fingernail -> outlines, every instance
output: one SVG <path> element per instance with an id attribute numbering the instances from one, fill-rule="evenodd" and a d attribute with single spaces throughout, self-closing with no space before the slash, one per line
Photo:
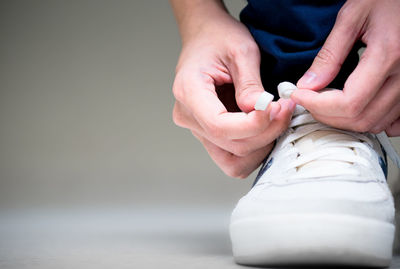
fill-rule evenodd
<path id="1" fill-rule="evenodd" d="M 317 76 L 317 74 L 311 71 L 307 71 L 303 76 L 298 82 L 297 84 L 299 88 L 307 88 L 305 87 L 310 86 L 313 81 L 315 81 L 315 79 Z"/>
<path id="2" fill-rule="evenodd" d="M 289 99 L 289 108 L 292 113 L 293 113 L 296 107 L 296 103 Z"/>
<path id="3" fill-rule="evenodd" d="M 272 107 L 270 113 L 269 118 L 270 116 L 270 121 L 273 121 L 276 117 L 280 111 L 281 107 L 276 102 Z"/>

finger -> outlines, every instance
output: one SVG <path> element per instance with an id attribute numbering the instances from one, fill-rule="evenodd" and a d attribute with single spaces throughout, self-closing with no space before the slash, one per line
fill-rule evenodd
<path id="1" fill-rule="evenodd" d="M 217 138 L 211 136 L 201 129 L 192 129 L 200 136 L 205 138 L 217 146 L 224 150 L 232 153 L 237 156 L 246 156 L 264 147 L 272 142 L 281 134 L 286 130 L 290 121 L 294 108 L 295 104 L 290 100 L 280 99 L 279 102 L 281 104 L 282 108 L 275 120 L 273 120 L 267 129 L 261 134 L 254 137 L 247 138 L 243 139 L 235 139 L 233 140 Z"/>
<path id="2" fill-rule="evenodd" d="M 302 106 L 307 109 L 310 113 L 319 115 L 324 116 L 329 116 L 336 115 L 336 106 L 331 105 L 327 106 L 328 101 L 333 102 L 339 100 L 343 101 L 345 97 L 344 92 L 339 90 L 332 90 L 328 91 L 320 92 L 304 89 L 299 89 L 294 91 L 291 95 L 291 99 L 296 103 Z"/>
<path id="3" fill-rule="evenodd" d="M 235 87 L 236 99 L 239 108 L 244 112 L 249 112 L 254 110 L 254 106 L 260 95 L 264 90 L 261 80 L 260 73 L 260 53 L 256 44 L 251 43 L 251 45 L 247 44 L 236 48 L 231 54 L 230 59 L 227 64 L 229 70 Z"/>
<path id="4" fill-rule="evenodd" d="M 247 138 L 238 140 L 233 140 L 233 150 L 232 152 L 239 156 L 245 156 L 263 147 L 272 142 L 287 129 L 290 122 L 291 117 L 294 110 L 295 105 L 291 100 L 280 99 L 279 101 L 281 105 L 281 110 L 274 121 L 273 120 L 266 130 L 262 133 L 254 137 Z"/>
<path id="5" fill-rule="evenodd" d="M 382 88 L 375 97 L 370 103 L 367 107 L 362 114 L 362 118 L 367 119 L 367 125 L 369 121 L 370 126 L 364 126 L 366 130 L 370 131 L 374 133 L 378 133 L 382 131 L 389 125 L 399 117 L 398 113 L 400 110 L 400 76 L 393 76 L 388 79 L 385 83 Z"/>
<path id="6" fill-rule="evenodd" d="M 394 106 L 398 105 L 400 101 L 400 77 L 390 77 L 385 83 L 373 100 L 365 107 L 364 111 L 354 118 L 343 117 L 327 116 L 316 113 L 312 113 L 315 118 L 322 122 L 335 127 L 345 129 L 361 132 L 365 132 L 369 131 L 374 132 L 379 132 L 385 129 L 387 125 L 397 118 L 391 119 L 388 122 L 383 119 L 389 119 L 388 115 Z M 321 94 L 315 92 L 309 91 L 312 94 Z"/>
<path id="7" fill-rule="evenodd" d="M 229 113 L 217 96 L 212 78 L 202 74 L 196 74 L 193 78 L 185 80 L 187 83 L 183 87 L 185 93 L 178 95 L 177 100 L 184 104 L 205 131 L 212 136 L 227 139 L 238 139 L 255 136 L 263 132 L 268 126 L 270 122 L 270 113 L 275 112 L 280 110 L 280 105 L 275 102 L 271 103 L 266 111 L 252 111 L 249 113 L 240 112 L 236 113 Z"/>
<path id="8" fill-rule="evenodd" d="M 347 118 L 337 117 L 329 117 L 323 116 L 316 114 L 311 114 L 316 120 L 333 127 L 341 129 L 359 132 L 367 132 L 378 133 L 384 130 L 395 120 L 400 116 L 400 104 L 396 104 L 390 111 L 390 112 L 377 122 L 374 122 L 367 118 L 353 119 L 351 120 Z"/>
<path id="9" fill-rule="evenodd" d="M 376 133 L 378 133 L 384 130 L 395 131 L 398 129 L 394 128 L 393 130 L 393 127 L 396 127 L 396 123 L 392 128 L 393 123 L 400 118 L 400 103 L 399 103 L 393 107 L 392 108 L 378 124 L 375 128 L 371 130 L 371 132 Z M 396 131 L 395 133 L 391 133 L 390 137 L 391 136 L 395 136 Z"/>
<path id="10" fill-rule="evenodd" d="M 264 147 L 272 142 L 281 134 L 286 130 L 290 121 L 295 105 L 289 100 L 280 99 L 279 102 L 282 108 L 275 120 L 272 121 L 266 130 L 262 133 L 256 136 L 248 138 L 242 139 L 235 139 L 231 140 L 212 137 L 205 132 L 201 130 L 196 132 L 200 135 L 219 147 L 227 151 L 232 153 L 237 156 L 246 156 Z"/>
<path id="11" fill-rule="evenodd" d="M 400 136 L 400 118 L 398 119 L 391 124 L 386 130 L 387 135 L 392 137 L 395 136 Z"/>
<path id="12" fill-rule="evenodd" d="M 205 138 L 194 132 L 193 135 L 197 137 L 201 142 L 211 157 L 214 161 L 222 170 L 225 174 L 231 177 L 240 178 L 245 178 L 259 166 L 265 157 L 271 150 L 273 146 L 272 143 L 244 157 L 239 157 L 220 148 Z"/>
<path id="13" fill-rule="evenodd" d="M 339 12 L 334 26 L 326 41 L 314 60 L 311 67 L 309 69 L 298 82 L 297 85 L 299 88 L 303 88 L 315 90 L 324 88 L 334 79 L 339 72 L 342 65 L 359 35 L 365 21 L 365 13 L 359 5 L 355 5 L 348 1 Z"/>
<path id="14" fill-rule="evenodd" d="M 375 96 L 387 78 L 387 73 L 386 64 L 382 62 L 382 58 L 385 52 L 379 49 L 379 46 L 371 46 L 374 48 L 367 48 L 364 53 L 359 63 L 356 68 L 349 77 L 346 82 L 343 91 L 336 90 L 330 91 L 318 92 L 302 89 L 294 91 L 291 97 L 295 102 L 303 106 L 311 112 L 323 116 L 333 116 L 348 118 L 354 118 L 358 116 Z"/>
<path id="15" fill-rule="evenodd" d="M 173 110 L 173 120 L 176 125 L 185 128 L 192 130 L 194 130 L 197 132 L 203 132 L 203 130 L 199 123 L 196 121 L 192 114 L 181 102 L 177 101 L 176 100 Z"/>

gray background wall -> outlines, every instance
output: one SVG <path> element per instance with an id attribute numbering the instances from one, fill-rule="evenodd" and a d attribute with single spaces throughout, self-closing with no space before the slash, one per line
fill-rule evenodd
<path id="1" fill-rule="evenodd" d="M 213 164 L 200 144 L 187 131 L 174 126 L 171 117 L 173 98 L 171 91 L 175 66 L 180 50 L 180 42 L 177 29 L 168 1 L 93 1 L 0 1 L 0 208 L 99 206 L 135 206 L 151 204 L 210 204 L 233 203 L 247 190 L 251 180 L 241 181 L 228 178 Z M 230 7 L 237 15 L 244 1 L 228 1 Z"/>

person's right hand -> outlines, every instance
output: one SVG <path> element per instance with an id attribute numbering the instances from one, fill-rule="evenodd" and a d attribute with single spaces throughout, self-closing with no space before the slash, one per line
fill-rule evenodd
<path id="1" fill-rule="evenodd" d="M 179 126 L 190 129 L 194 136 L 199 139 L 217 165 L 230 177 L 244 178 L 257 168 L 272 148 L 274 140 L 287 128 L 295 105 L 291 100 L 280 100 L 276 102 L 272 102 L 266 111 L 255 111 L 254 106 L 260 95 L 264 90 L 260 78 L 260 53 L 258 47 L 246 27 L 226 13 L 222 13 L 217 17 L 202 24 L 191 32 L 189 36 L 183 37 L 183 46 L 176 70 L 176 75 L 173 87 L 173 92 L 176 100 L 173 112 L 173 121 Z M 225 86 L 225 94 L 231 94 L 242 112 L 234 112 L 226 110 L 232 105 L 222 101 L 218 98 L 216 89 L 219 86 L 233 83 L 234 87 L 230 93 Z"/>

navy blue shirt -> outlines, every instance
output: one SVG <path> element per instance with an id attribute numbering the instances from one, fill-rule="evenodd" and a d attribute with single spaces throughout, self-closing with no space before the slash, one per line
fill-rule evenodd
<path id="1" fill-rule="evenodd" d="M 259 47 L 261 52 L 261 76 L 265 89 L 276 95 L 276 87 L 279 82 L 284 81 L 290 81 L 295 83 L 311 65 L 313 60 L 322 46 L 334 25 L 336 18 L 338 12 L 345 2 L 345 0 L 248 0 L 248 4 L 243 10 L 240 15 L 241 21 L 246 25 L 253 36 Z M 329 87 L 342 88 L 347 77 L 355 67 L 358 61 L 358 56 L 357 51 L 361 44 L 357 44 L 352 51 L 342 67 L 341 72 Z"/>

